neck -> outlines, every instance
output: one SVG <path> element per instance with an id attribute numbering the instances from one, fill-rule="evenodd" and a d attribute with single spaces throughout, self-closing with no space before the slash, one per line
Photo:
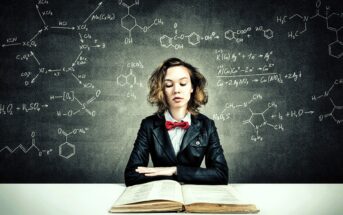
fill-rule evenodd
<path id="1" fill-rule="evenodd" d="M 186 115 L 187 113 L 187 109 L 185 108 L 180 108 L 176 109 L 169 109 L 169 111 L 173 118 L 178 121 L 182 120 Z"/>

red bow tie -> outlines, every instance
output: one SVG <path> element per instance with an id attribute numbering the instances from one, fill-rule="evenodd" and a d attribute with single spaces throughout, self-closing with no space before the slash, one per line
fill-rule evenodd
<path id="1" fill-rule="evenodd" d="M 166 129 L 168 130 L 172 129 L 176 127 L 179 127 L 184 129 L 188 129 L 190 125 L 189 124 L 188 122 L 183 122 L 185 121 L 179 122 L 166 121 L 165 124 Z"/>

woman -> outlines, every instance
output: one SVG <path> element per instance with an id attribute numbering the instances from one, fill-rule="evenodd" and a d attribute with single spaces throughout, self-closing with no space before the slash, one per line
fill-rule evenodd
<path id="1" fill-rule="evenodd" d="M 193 66 L 177 58 L 170 58 L 154 71 L 149 80 L 150 93 L 147 100 L 152 104 L 157 106 L 158 110 L 155 114 L 144 119 L 141 124 L 134 147 L 125 170 L 125 182 L 127 186 L 143 183 L 150 181 L 164 179 L 172 179 L 183 183 L 202 184 L 228 184 L 228 168 L 213 120 L 211 120 L 204 115 L 200 114 L 198 108 L 207 103 L 207 96 L 204 89 L 206 84 L 206 80 L 202 74 Z M 150 154 L 154 167 L 147 167 L 149 160 L 149 154 Z M 206 168 L 199 167 L 205 157 Z"/>

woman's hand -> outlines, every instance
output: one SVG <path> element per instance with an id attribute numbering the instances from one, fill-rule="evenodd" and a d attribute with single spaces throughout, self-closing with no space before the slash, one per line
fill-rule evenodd
<path id="1" fill-rule="evenodd" d="M 138 167 L 135 171 L 139 173 L 144 174 L 146 176 L 171 176 L 175 174 L 176 174 L 177 170 L 176 166 L 172 166 L 174 167 Z"/>

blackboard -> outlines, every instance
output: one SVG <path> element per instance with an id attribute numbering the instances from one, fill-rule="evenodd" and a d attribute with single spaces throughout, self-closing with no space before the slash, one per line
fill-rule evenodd
<path id="1" fill-rule="evenodd" d="M 178 57 L 194 65 L 204 74 L 208 81 L 209 103 L 200 111 L 215 121 L 230 169 L 229 180 L 233 183 L 343 182 L 343 145 L 342 141 L 343 99 L 343 6 L 342 1 L 299 0 L 277 1 L 266 0 L 246 1 L 206 0 L 174 1 L 160 0 L 91 0 L 87 1 L 45 0 L 26 1 L 5 0 L 0 2 L 0 158 L 0 181 L 9 183 L 82 182 L 123 183 L 123 172 L 133 145 L 141 120 L 157 110 L 147 103 L 147 80 L 153 70 L 167 58 Z"/>

